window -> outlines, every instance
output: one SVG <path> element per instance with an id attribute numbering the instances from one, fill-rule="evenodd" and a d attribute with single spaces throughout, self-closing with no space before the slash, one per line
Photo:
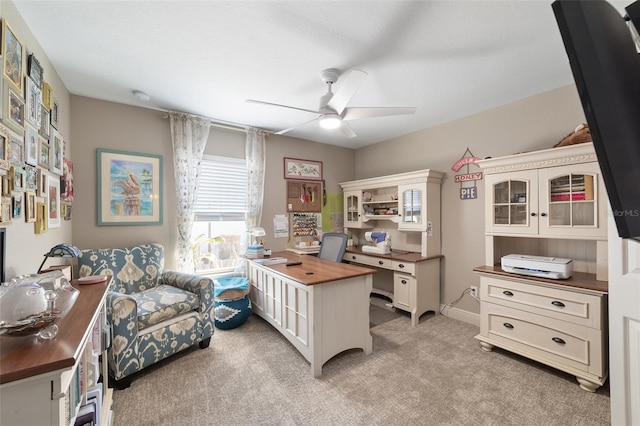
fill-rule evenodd
<path id="1" fill-rule="evenodd" d="M 200 178 L 195 209 L 195 217 L 192 233 L 192 245 L 194 245 L 194 256 L 195 268 L 198 273 L 215 273 L 231 271 L 242 261 L 239 254 L 244 253 L 247 236 L 245 218 L 247 210 L 247 178 L 246 161 L 242 159 L 204 155 L 201 163 Z M 222 237 L 224 242 L 210 241 L 215 237 Z"/>

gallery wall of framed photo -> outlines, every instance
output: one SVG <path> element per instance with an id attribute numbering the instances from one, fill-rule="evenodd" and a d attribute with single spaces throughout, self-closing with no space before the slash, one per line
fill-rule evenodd
<path id="1" fill-rule="evenodd" d="M 71 209 L 73 201 L 73 165 L 68 156 L 65 140 L 59 129 L 60 109 L 51 85 L 47 83 L 45 71 L 37 57 L 24 46 L 20 37 L 12 28 L 10 22 L 3 18 L 2 23 L 0 58 L 2 73 L 0 85 L 0 175 L 1 179 L 0 210 L 0 226 L 8 225 L 17 221 L 32 222 L 35 234 L 40 234 L 52 228 L 60 227 L 62 221 L 71 219 Z"/>

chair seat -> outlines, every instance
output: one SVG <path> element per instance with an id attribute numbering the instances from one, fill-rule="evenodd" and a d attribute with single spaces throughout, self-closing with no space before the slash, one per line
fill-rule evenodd
<path id="1" fill-rule="evenodd" d="M 200 301 L 197 295 L 188 291 L 172 286 L 166 285 L 159 285 L 159 286 L 137 293 L 131 295 L 136 301 L 138 313 L 138 328 L 141 330 L 170 318 L 198 309 L 200 306 Z"/>

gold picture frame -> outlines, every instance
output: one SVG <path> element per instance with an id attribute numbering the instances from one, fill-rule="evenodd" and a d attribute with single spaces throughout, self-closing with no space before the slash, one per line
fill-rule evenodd
<path id="1" fill-rule="evenodd" d="M 35 192 L 31 191 L 27 191 L 25 194 L 25 221 L 29 223 L 36 222 L 36 196 Z"/>
<path id="2" fill-rule="evenodd" d="M 50 111 L 53 107 L 53 90 L 50 85 L 46 82 L 43 83 L 42 92 L 42 104 Z"/>
<path id="3" fill-rule="evenodd" d="M 47 221 L 48 211 L 46 203 L 36 202 L 36 218 L 34 226 L 34 233 L 39 234 L 45 233 L 48 229 L 47 225 Z"/>
<path id="4" fill-rule="evenodd" d="M 24 46 L 16 36 L 14 31 L 8 23 L 6 19 L 2 19 L 2 47 L 3 69 L 3 75 L 13 88 L 21 94 L 24 90 Z"/>

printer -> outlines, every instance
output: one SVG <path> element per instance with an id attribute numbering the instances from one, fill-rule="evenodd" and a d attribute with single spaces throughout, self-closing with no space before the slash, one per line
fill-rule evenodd
<path id="1" fill-rule="evenodd" d="M 570 259 L 550 257 L 516 254 L 511 254 L 501 257 L 501 267 L 506 272 L 532 276 L 553 279 L 566 279 L 570 278 L 573 271 L 573 261 Z"/>

